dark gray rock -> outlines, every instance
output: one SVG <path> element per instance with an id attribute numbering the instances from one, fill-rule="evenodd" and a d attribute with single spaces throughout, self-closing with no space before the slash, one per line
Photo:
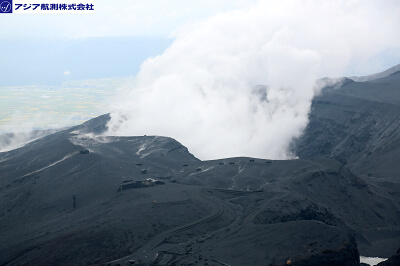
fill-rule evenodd
<path id="1" fill-rule="evenodd" d="M 362 83 L 348 79 L 339 86 L 327 88 L 323 94 L 314 100 L 309 124 L 304 135 L 292 145 L 301 160 L 266 160 L 241 157 L 207 161 L 199 161 L 179 142 L 171 138 L 158 136 L 118 137 L 103 136 L 110 118 L 108 114 L 91 120 L 79 126 L 45 136 L 22 147 L 0 155 L 0 265 L 74 265 L 81 264 L 112 265 L 136 263 L 166 265 L 289 265 L 344 265 L 359 265 L 359 252 L 365 256 L 390 257 L 400 241 L 400 185 L 398 177 L 400 152 L 398 74 L 394 73 L 379 80 Z M 267 90 L 256 91 L 264 99 Z M 76 195 L 76 207 L 71 202 L 71 195 Z M 86 151 L 90 151 L 89 155 L 81 156 L 79 151 Z M 397 263 L 397 253 L 389 262 Z"/>
<path id="2" fill-rule="evenodd" d="M 400 264 L 400 248 L 399 248 L 396 253 L 396 254 L 392 256 L 386 261 L 379 263 L 378 266 L 399 266 Z"/>

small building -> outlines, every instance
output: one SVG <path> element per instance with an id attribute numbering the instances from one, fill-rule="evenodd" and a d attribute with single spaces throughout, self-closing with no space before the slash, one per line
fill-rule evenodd
<path id="1" fill-rule="evenodd" d="M 87 149 L 82 149 L 81 151 L 80 149 L 80 154 L 89 154 L 89 150 Z"/>
<path id="2" fill-rule="evenodd" d="M 164 182 L 159 180 L 155 180 L 151 178 L 148 178 L 144 180 L 135 181 L 129 180 L 123 181 L 119 188 L 119 190 L 120 192 L 127 189 L 136 188 L 140 188 L 149 187 L 157 185 L 162 185 L 166 183 Z"/>

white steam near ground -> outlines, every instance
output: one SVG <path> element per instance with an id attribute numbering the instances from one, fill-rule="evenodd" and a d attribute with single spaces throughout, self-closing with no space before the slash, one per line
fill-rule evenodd
<path id="1" fill-rule="evenodd" d="M 368 257 L 360 256 L 360 263 L 364 263 L 372 266 L 376 265 L 384 261 L 389 260 L 386 258 L 372 257 Z"/>
<path id="2" fill-rule="evenodd" d="M 343 75 L 350 62 L 362 65 L 375 56 L 389 49 L 400 47 L 400 37 L 398 30 L 400 23 L 400 9 L 396 1 L 297 1 L 261 1 L 246 9 L 223 13 L 205 21 L 188 25 L 177 32 L 175 41 L 162 55 L 149 59 L 143 63 L 134 83 L 129 90 L 120 96 L 113 107 L 108 134 L 121 136 L 136 135 L 160 135 L 172 137 L 179 141 L 200 159 L 211 159 L 236 156 L 247 156 L 276 159 L 286 159 L 295 157 L 288 149 L 291 139 L 300 136 L 307 125 L 311 102 L 314 96 L 320 89 L 315 83 L 316 79 L 326 76 L 337 77 Z"/>
<path id="3" fill-rule="evenodd" d="M 35 140 L 56 132 L 63 130 L 66 125 L 71 124 L 71 118 L 67 118 L 61 119 L 59 115 L 42 112 L 38 112 L 34 114 L 28 114 L 22 111 L 14 111 L 9 119 L 10 123 L 2 126 L 0 132 L 0 152 L 7 152 L 22 147 L 26 144 Z M 41 126 L 45 125 L 42 120 L 46 120 L 47 124 L 45 128 Z M 43 119 L 44 116 L 47 119 Z"/>

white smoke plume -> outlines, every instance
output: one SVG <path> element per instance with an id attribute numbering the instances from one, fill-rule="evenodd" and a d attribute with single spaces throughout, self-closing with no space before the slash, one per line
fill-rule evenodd
<path id="1" fill-rule="evenodd" d="M 247 156 L 276 159 L 294 158 L 287 148 L 292 138 L 300 136 L 307 124 L 311 101 L 318 89 L 315 85 L 315 79 L 327 76 L 342 76 L 350 62 L 361 64 L 385 50 L 394 47 L 399 48 L 399 7 L 395 1 L 261 1 L 247 9 L 220 14 L 206 21 L 186 26 L 177 33 L 175 41 L 163 54 L 145 61 L 129 92 L 123 94 L 114 105 L 108 135 L 160 135 L 172 137 L 178 140 L 200 159 L 211 159 L 236 156 Z"/>

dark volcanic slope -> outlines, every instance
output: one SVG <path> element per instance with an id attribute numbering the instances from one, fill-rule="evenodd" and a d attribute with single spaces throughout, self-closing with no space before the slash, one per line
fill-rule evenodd
<path id="1" fill-rule="evenodd" d="M 104 115 L 77 127 L 44 137 L 16 150 L 0 154 L 0 265 L 47 265 L 128 264 L 133 261 L 156 265 L 284 265 L 290 261 L 293 265 L 358 265 L 358 252 L 355 235 L 362 255 L 389 256 L 395 252 L 400 238 L 400 203 L 397 196 L 387 192 L 385 188 L 367 183 L 335 160 L 323 159 L 276 161 L 247 158 L 234 158 L 202 162 L 197 159 L 181 144 L 170 138 L 149 136 L 135 137 L 108 137 L 96 135 L 103 132 L 110 116 Z M 76 195 L 76 208 L 73 208 L 73 195 Z"/>
<path id="2" fill-rule="evenodd" d="M 371 190 L 376 189 L 377 194 L 382 188 L 385 192 L 382 197 L 393 197 L 397 202 L 400 197 L 400 72 L 398 71 L 384 77 L 366 82 L 357 82 L 347 79 L 340 88 L 326 87 L 322 94 L 314 99 L 310 116 L 310 122 L 305 131 L 303 136 L 293 143 L 293 150 L 301 158 L 316 158 L 323 157 L 332 158 L 342 162 L 345 166 L 358 175 L 367 183 Z M 372 250 L 363 245 L 360 237 L 358 237 L 359 247 L 362 251 L 367 253 Z M 400 245 L 399 239 L 392 242 L 392 251 Z M 376 237 L 384 237 L 383 232 L 377 233 Z M 393 217 L 399 220 L 399 212 Z M 389 206 L 390 200 L 382 205 Z"/>
<path id="3" fill-rule="evenodd" d="M 215 161 L 204 162 L 202 171 L 190 174 L 182 173 L 178 177 L 179 182 L 190 184 L 199 184 L 214 187 L 237 190 L 262 190 L 268 200 L 257 202 L 261 205 L 260 212 L 254 218 L 255 224 L 268 224 L 280 221 L 289 221 L 299 219 L 298 216 L 307 215 L 308 211 L 313 212 L 311 220 L 319 220 L 327 224 L 349 229 L 356 234 L 362 254 L 378 256 L 389 256 L 395 252 L 400 242 L 400 200 L 381 187 L 373 184 L 368 185 L 364 180 L 354 174 L 337 161 L 325 159 L 278 161 L 255 160 L 252 162 L 243 158 L 232 158 L 221 162 L 225 164 L 220 165 L 221 161 Z"/>
<path id="4" fill-rule="evenodd" d="M 350 82 L 338 89 L 327 88 L 322 95 L 314 99 L 310 116 L 310 122 L 301 138 L 295 142 L 294 147 L 295 153 L 301 158 L 314 158 L 322 156 L 339 160 L 356 173 L 372 177 L 387 178 L 400 180 L 400 76 L 400 72 L 396 72 L 390 76 L 369 82 Z"/>
<path id="5" fill-rule="evenodd" d="M 187 149 L 173 139 L 160 137 L 133 137 L 129 138 L 107 137 L 97 137 L 89 133 L 88 127 L 97 122 L 104 125 L 104 116 L 78 127 L 53 134 L 31 143 L 22 148 L 6 153 L 0 153 L 0 200 L 1 204 L 0 219 L 0 265 L 13 261 L 17 264 L 63 263 L 72 264 L 82 261 L 86 263 L 96 259 L 109 258 L 126 251 L 126 245 L 135 246 L 137 238 L 147 239 L 155 232 L 154 224 L 148 222 L 155 213 L 146 213 L 145 206 L 149 206 L 155 198 L 143 193 L 134 193 L 129 197 L 117 192 L 121 183 L 129 179 L 136 180 L 150 177 L 160 179 L 170 176 L 183 163 L 199 162 Z M 196 211 L 183 218 L 174 220 L 173 225 L 197 218 L 205 211 L 203 206 L 193 202 L 184 194 L 171 191 L 168 201 L 175 201 L 182 206 L 189 206 Z M 77 208 L 72 212 L 72 195 L 76 195 Z M 136 230 L 133 237 L 132 229 L 142 226 L 143 230 Z M 79 152 L 88 149 L 88 154 Z M 143 218 L 143 223 L 134 222 Z M 149 174 L 141 174 L 144 169 Z M 119 221 L 114 228 L 114 220 Z M 93 130 L 99 129 L 94 125 Z M 169 209 L 165 208 L 161 214 Z M 76 256 L 76 250 L 80 250 Z"/>

